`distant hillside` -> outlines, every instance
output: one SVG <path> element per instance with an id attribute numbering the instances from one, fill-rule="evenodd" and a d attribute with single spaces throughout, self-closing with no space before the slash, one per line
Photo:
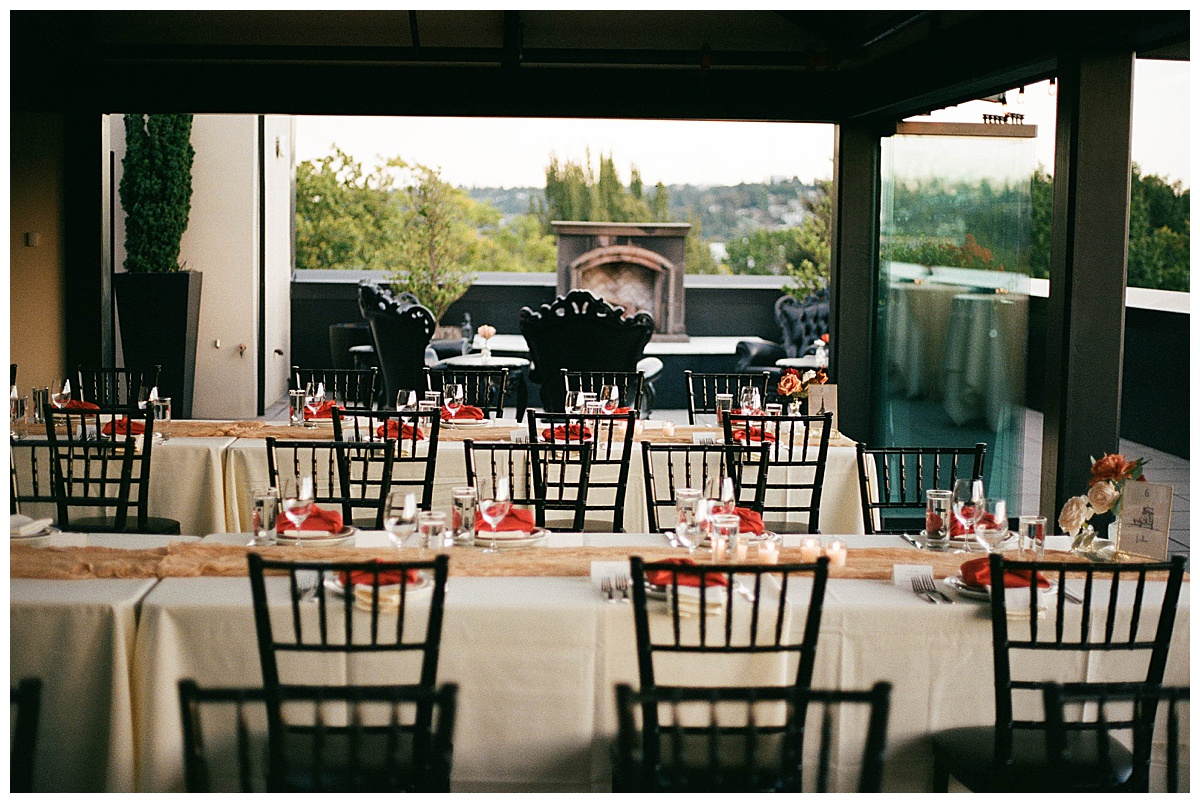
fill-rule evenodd
<path id="1" fill-rule="evenodd" d="M 669 207 L 673 220 L 688 221 L 695 214 L 700 222 L 704 239 L 709 241 L 726 242 L 737 236 L 759 229 L 779 229 L 797 226 L 805 215 L 803 201 L 816 191 L 816 187 L 793 178 L 761 183 L 721 186 L 669 185 Z M 505 216 L 528 214 L 533 197 L 541 197 L 543 190 L 539 187 L 517 188 L 474 188 L 466 190 L 472 199 L 491 204 Z"/>

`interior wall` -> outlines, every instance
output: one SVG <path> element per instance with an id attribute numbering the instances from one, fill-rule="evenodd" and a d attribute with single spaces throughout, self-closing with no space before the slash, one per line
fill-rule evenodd
<path id="1" fill-rule="evenodd" d="M 265 362 L 263 397 L 265 409 L 286 396 L 291 363 L 291 279 L 294 263 L 294 119 L 289 116 L 265 116 L 264 121 L 264 175 L 267 189 L 264 194 L 266 231 L 264 268 L 265 310 L 262 345 Z"/>
<path id="2" fill-rule="evenodd" d="M 10 361 L 19 365 L 18 384 L 22 394 L 28 397 L 32 386 L 44 387 L 65 377 L 64 316 L 63 202 L 62 189 L 63 116 L 59 114 L 15 113 L 10 116 L 10 268 L 9 339 Z"/>

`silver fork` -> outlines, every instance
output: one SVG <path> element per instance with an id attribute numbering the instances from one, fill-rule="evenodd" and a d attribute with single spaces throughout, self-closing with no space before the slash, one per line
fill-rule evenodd
<path id="1" fill-rule="evenodd" d="M 610 603 L 614 603 L 617 601 L 614 596 L 615 586 L 611 577 L 604 577 L 601 581 L 601 589 L 602 593 L 607 594 L 607 601 Z"/>
<path id="2" fill-rule="evenodd" d="M 615 578 L 615 589 L 621 596 L 623 602 L 631 602 L 630 591 L 630 581 L 628 577 L 622 575 Z"/>
<path id="3" fill-rule="evenodd" d="M 939 604 L 934 596 L 925 589 L 923 581 L 923 577 L 917 576 L 911 577 L 911 583 L 914 593 L 923 598 L 928 602 L 932 604 Z"/>
<path id="4" fill-rule="evenodd" d="M 298 582 L 299 602 L 305 602 L 310 601 L 315 598 L 317 587 L 317 575 L 314 573 L 304 579 Z"/>
<path id="5" fill-rule="evenodd" d="M 938 588 L 933 578 L 929 576 L 921 575 L 918 579 L 920 580 L 924 591 L 930 595 L 939 598 L 947 604 L 953 604 L 955 601 Z"/>

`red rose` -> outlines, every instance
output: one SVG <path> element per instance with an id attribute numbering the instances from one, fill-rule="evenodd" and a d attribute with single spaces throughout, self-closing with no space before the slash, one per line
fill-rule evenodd
<path id="1" fill-rule="evenodd" d="M 1106 454 L 1094 462 L 1091 468 L 1092 477 L 1088 485 L 1094 485 L 1099 482 L 1108 480 L 1121 481 L 1129 479 L 1136 467 L 1136 462 L 1126 461 L 1121 454 Z"/>

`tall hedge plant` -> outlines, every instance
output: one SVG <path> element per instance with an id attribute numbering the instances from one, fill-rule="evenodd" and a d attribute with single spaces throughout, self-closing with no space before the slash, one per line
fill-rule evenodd
<path id="1" fill-rule="evenodd" d="M 125 242 L 126 250 L 125 269 L 131 273 L 175 272 L 182 269 L 179 260 L 181 239 L 188 225 L 192 188 L 192 168 L 195 152 L 190 142 L 193 116 L 189 114 L 126 114 L 124 118 L 127 153 L 122 161 L 123 173 L 119 188 L 121 204 L 127 216 Z"/>

